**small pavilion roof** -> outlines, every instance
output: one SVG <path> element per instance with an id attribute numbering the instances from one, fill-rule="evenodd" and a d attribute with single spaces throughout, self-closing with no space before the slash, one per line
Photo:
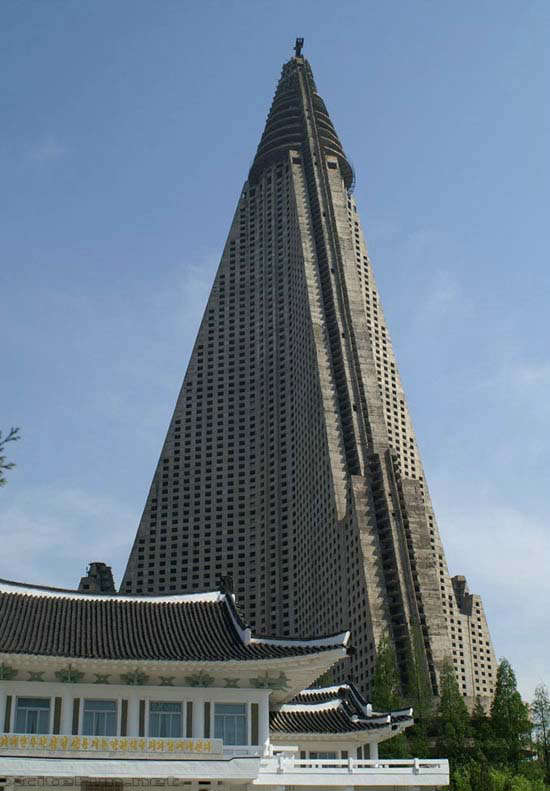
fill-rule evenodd
<path id="1" fill-rule="evenodd" d="M 0 580 L 0 653 L 110 660 L 209 661 L 283 659 L 317 654 L 336 649 L 346 649 L 349 633 L 309 640 L 265 639 L 253 637 L 236 609 L 233 595 L 219 591 L 173 596 L 140 597 L 111 594 L 87 594 L 74 591 Z"/>
<path id="2" fill-rule="evenodd" d="M 296 734 L 330 734 L 362 732 L 380 729 L 396 730 L 413 724 L 412 708 L 388 712 L 374 712 L 370 706 L 351 682 L 330 687 L 308 689 L 301 692 L 290 701 L 275 708 L 270 715 L 270 729 L 273 733 Z"/>

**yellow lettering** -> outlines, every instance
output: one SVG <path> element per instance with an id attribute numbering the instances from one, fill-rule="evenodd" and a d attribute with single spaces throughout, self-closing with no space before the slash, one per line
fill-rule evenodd
<path id="1" fill-rule="evenodd" d="M 5 733 L 4 735 L 0 737 L 0 747 L 7 747 L 8 745 L 8 737 Z"/>
<path id="2" fill-rule="evenodd" d="M 67 750 L 69 742 L 68 743 L 68 739 L 66 736 L 62 736 L 59 742 L 62 750 Z"/>
<path id="3" fill-rule="evenodd" d="M 89 748 L 89 741 L 87 737 L 83 737 L 81 741 L 81 747 L 84 751 L 85 750 Z"/>

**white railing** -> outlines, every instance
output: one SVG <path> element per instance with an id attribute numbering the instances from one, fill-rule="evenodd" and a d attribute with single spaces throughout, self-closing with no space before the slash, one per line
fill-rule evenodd
<path id="1" fill-rule="evenodd" d="M 282 753 L 272 758 L 263 758 L 260 763 L 260 774 L 303 774 L 307 773 L 336 774 L 374 774 L 385 773 L 409 775 L 431 774 L 448 775 L 449 769 L 447 759 L 390 759 L 368 760 L 350 758 L 346 759 L 299 759 Z"/>
<path id="2" fill-rule="evenodd" d="M 263 753 L 263 749 L 258 746 L 230 746 L 224 745 L 223 750 L 223 755 L 226 757 L 260 757 Z"/>

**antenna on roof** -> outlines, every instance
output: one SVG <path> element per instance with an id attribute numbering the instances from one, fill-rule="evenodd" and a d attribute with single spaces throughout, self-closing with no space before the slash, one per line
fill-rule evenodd
<path id="1" fill-rule="evenodd" d="M 301 57 L 302 55 L 302 50 L 304 43 L 304 38 L 302 37 L 300 38 L 296 38 L 295 42 L 295 46 L 294 48 L 296 57 Z"/>

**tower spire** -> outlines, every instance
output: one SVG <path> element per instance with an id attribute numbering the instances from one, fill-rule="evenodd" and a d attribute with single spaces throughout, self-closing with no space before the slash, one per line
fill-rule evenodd
<path id="1" fill-rule="evenodd" d="M 304 38 L 302 37 L 300 38 L 296 38 L 295 43 L 294 49 L 295 53 L 295 57 L 301 57 L 302 55 L 302 50 L 304 43 Z"/>

